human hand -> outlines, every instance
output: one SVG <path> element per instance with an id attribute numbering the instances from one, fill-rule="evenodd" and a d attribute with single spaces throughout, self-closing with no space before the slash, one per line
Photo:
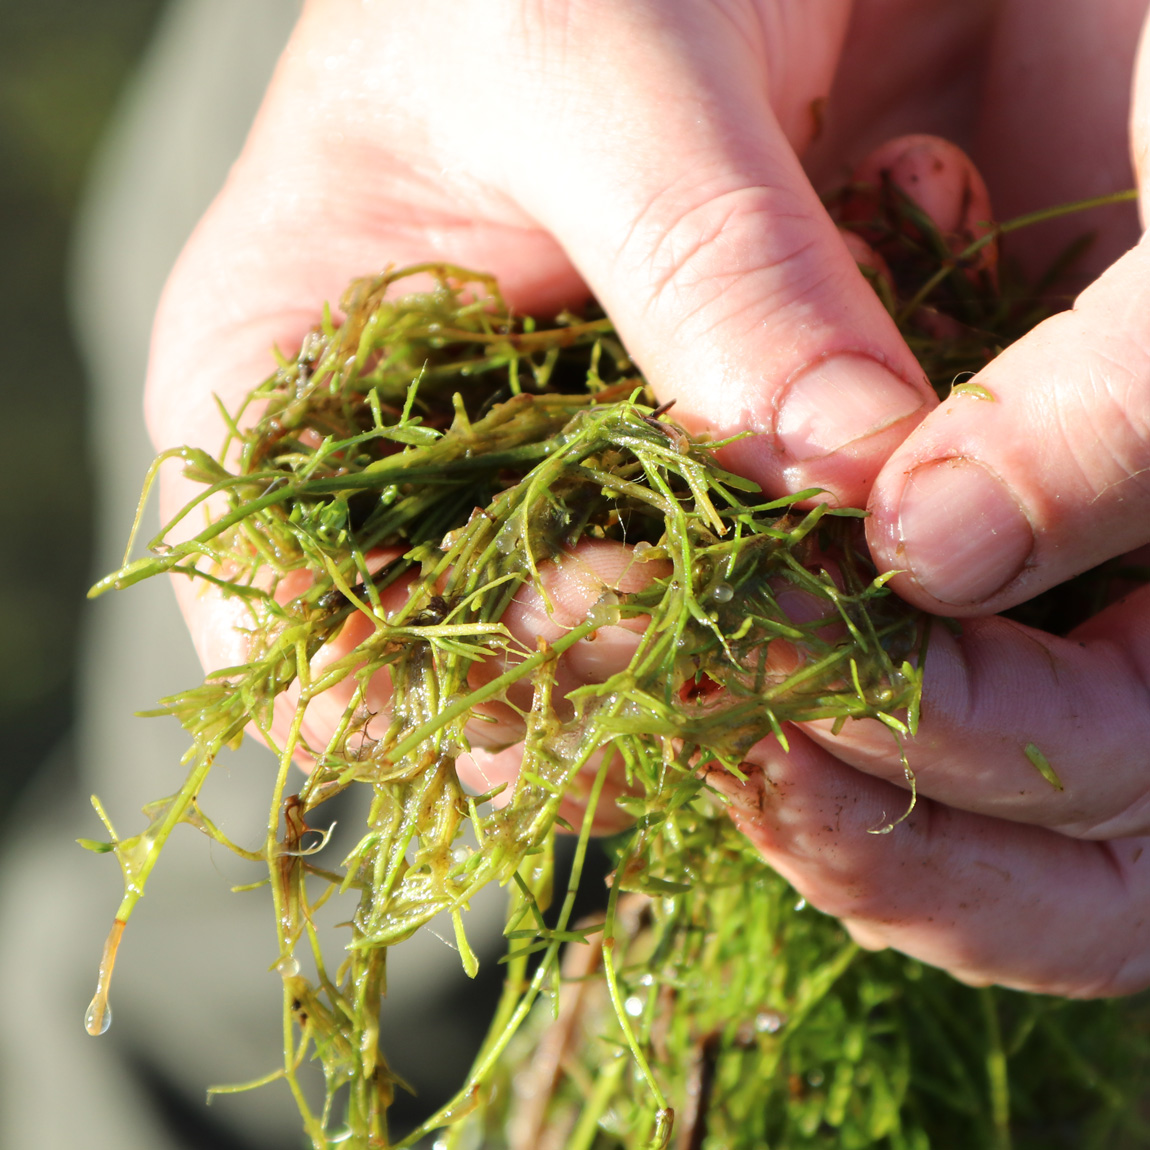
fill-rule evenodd
<path id="1" fill-rule="evenodd" d="M 307 7 L 243 155 L 174 271 L 157 321 L 149 388 L 149 420 L 159 447 L 188 442 L 214 447 L 222 436 L 213 393 L 229 408 L 272 367 L 269 346 L 293 347 L 349 279 L 387 264 L 439 258 L 492 270 L 520 310 L 544 312 L 593 292 L 612 314 L 636 359 L 663 398 L 677 398 L 676 415 L 695 431 L 756 433 L 729 451 L 728 462 L 774 491 L 819 485 L 843 502 L 861 503 L 886 457 L 935 403 L 919 371 L 823 210 L 797 159 L 824 115 L 828 129 L 809 157 L 813 170 L 836 172 L 892 130 L 908 125 L 906 109 L 926 109 L 920 126 L 958 137 L 970 134 L 974 86 L 991 13 L 966 1 L 940 5 L 924 23 L 910 2 L 858 5 L 846 44 L 849 6 L 843 3 L 692 5 L 598 4 L 524 11 L 513 5 L 409 6 L 318 0 Z M 988 939 L 984 924 L 955 915 L 947 930 L 928 925 L 931 903 L 959 902 L 948 883 L 925 884 L 917 877 L 918 908 L 903 912 L 890 942 L 967 974 L 1047 987 L 1052 976 L 1034 966 L 1019 970 L 1017 935 Z M 179 588 L 200 651 L 209 667 L 236 662 L 238 639 L 227 602 Z M 762 834 L 761 823 L 748 827 L 773 861 L 828 908 L 850 893 L 858 868 L 837 874 Z M 889 906 L 843 903 L 857 933 L 875 938 Z M 164 502 L 169 512 L 188 498 L 182 479 L 167 476 Z M 887 768 L 843 743 L 835 754 L 880 773 Z M 1079 110 L 1088 125 L 1096 88 L 1089 88 Z M 992 82 L 1009 71 L 1009 34 L 1006 45 Z M 788 798 L 792 823 L 811 809 Z M 959 730 L 954 755 L 975 742 Z M 999 157 L 1024 136 L 1005 134 Z M 1053 182 L 1054 201 L 1076 192 Z M 853 787 L 873 782 L 850 771 Z M 879 45 L 885 67 L 872 66 Z"/>
<path id="2" fill-rule="evenodd" d="M 959 395 L 940 405 L 897 449 L 877 479 L 870 501 L 869 539 L 882 568 L 902 571 L 890 585 L 925 610 L 965 617 L 960 636 L 935 627 L 927 660 L 920 736 L 905 748 L 919 788 L 919 807 L 890 837 L 865 835 L 906 808 L 902 765 L 891 752 L 889 733 L 870 723 L 849 724 L 838 738 L 816 724 L 783 755 L 773 744 L 755 748 L 759 770 L 747 788 L 717 779 L 736 801 L 736 817 L 771 861 L 820 907 L 843 918 L 861 943 L 901 947 L 968 979 L 1080 996 L 1140 990 L 1150 978 L 1147 780 L 1150 763 L 1150 716 L 1146 688 L 1150 657 L 1150 588 L 1136 589 L 1060 639 L 985 613 L 1011 607 L 1087 568 L 1150 543 L 1145 475 L 1150 467 L 1150 370 L 1146 350 L 1150 250 L 1144 241 L 1101 275 L 1075 304 L 1005 352 L 976 377 L 995 402 Z M 1147 141 L 1150 136 L 1150 66 L 1144 37 L 1132 116 L 1133 148 L 1146 217 Z M 1045 780 L 1025 753 L 1031 746 L 1048 756 L 1062 789 Z M 1002 138 L 1000 124 L 982 131 L 989 169 L 1002 162 L 986 145 Z M 1017 121 L 1021 111 L 1006 105 L 1004 119 Z"/>
<path id="3" fill-rule="evenodd" d="M 648 376 L 691 426 L 719 436 L 749 426 L 763 431 L 745 465 L 770 474 L 773 487 L 825 485 L 845 500 L 860 503 L 879 464 L 935 397 L 824 211 L 795 156 L 817 127 L 817 107 L 827 94 L 849 11 L 842 3 L 742 5 L 727 12 L 692 5 L 591 4 L 566 15 L 554 7 L 522 12 L 515 4 L 364 5 L 324 0 L 307 6 L 242 158 L 174 270 L 156 323 L 147 412 L 158 447 L 188 442 L 215 449 L 224 433 L 213 396 L 233 411 L 254 381 L 272 371 L 271 346 L 293 348 L 353 276 L 436 257 L 495 272 L 506 296 L 523 311 L 545 313 L 594 291 L 609 309 Z M 234 665 L 246 659 L 244 606 L 181 581 L 176 587 L 206 667 Z M 813 400 L 784 402 L 808 366 L 818 394 L 843 393 L 825 416 Z M 194 493 L 174 468 L 163 477 L 165 519 Z M 489 779 L 514 768 L 515 747 L 481 763 Z M 312 725 L 342 704 L 337 692 L 308 710 Z M 473 741 L 505 745 L 513 733 L 489 724 Z M 789 419 L 796 450 L 788 457 L 775 443 Z M 836 351 L 848 352 L 846 376 L 827 366 Z M 349 631 L 327 651 L 334 658 L 353 641 Z"/>

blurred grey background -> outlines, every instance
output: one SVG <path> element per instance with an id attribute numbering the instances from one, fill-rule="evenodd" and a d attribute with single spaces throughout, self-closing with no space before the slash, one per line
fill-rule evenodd
<path id="1" fill-rule="evenodd" d="M 152 32 L 162 0 L 0 0 L 0 348 L 0 443 L 0 781 L 7 810 L 68 731 L 74 721 L 77 642 L 85 608 L 84 593 L 93 576 L 93 477 L 85 431 L 88 402 L 80 359 L 70 326 L 66 281 L 72 225 L 94 151 L 133 66 Z"/>

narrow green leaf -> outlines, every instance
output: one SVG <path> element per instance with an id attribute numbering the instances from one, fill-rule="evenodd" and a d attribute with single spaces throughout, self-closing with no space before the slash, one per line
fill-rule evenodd
<path id="1" fill-rule="evenodd" d="M 986 388 L 982 385 L 970 382 L 954 385 L 951 391 L 951 396 L 960 395 L 968 395 L 980 400 L 990 402 L 997 402 L 996 397 Z"/>
<path id="2" fill-rule="evenodd" d="M 82 847 L 87 850 L 97 853 L 109 853 L 115 850 L 115 843 L 94 840 L 85 838 L 77 838 L 75 841 Z"/>
<path id="3" fill-rule="evenodd" d="M 1033 743 L 1028 743 L 1024 749 L 1026 757 L 1048 783 L 1057 791 L 1063 791 L 1064 787 L 1059 777 L 1042 751 Z"/>

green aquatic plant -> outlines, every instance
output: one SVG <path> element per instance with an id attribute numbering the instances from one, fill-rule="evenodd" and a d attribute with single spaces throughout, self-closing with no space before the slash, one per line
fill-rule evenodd
<path id="1" fill-rule="evenodd" d="M 84 844 L 117 855 L 126 881 L 87 1021 L 93 1034 L 106 1029 L 110 978 L 120 938 L 171 831 L 183 821 L 267 870 L 283 996 L 284 1062 L 261 1081 L 286 1080 L 313 1148 L 409 1146 L 439 1128 L 443 1146 L 685 1147 L 1009 1145 L 1012 1115 L 1025 1114 L 1036 1035 L 1059 1029 L 1057 1004 L 963 988 L 905 958 L 861 955 L 834 921 L 804 909 L 733 828 L 709 774 L 736 775 L 753 744 L 802 720 L 879 718 L 897 741 L 914 733 L 929 622 L 889 593 L 869 562 L 856 511 L 812 503 L 813 491 L 773 500 L 717 462 L 721 446 L 690 437 L 648 391 L 606 317 L 563 315 L 548 325 L 510 313 L 490 277 L 435 263 L 353 283 L 340 307 L 228 418 L 229 434 L 217 457 L 188 446 L 164 453 L 151 471 L 176 458 L 203 493 L 93 593 L 165 573 L 203 582 L 244 605 L 249 660 L 161 703 L 193 737 L 184 787 L 148 807 L 145 831 L 120 839 L 102 813 L 111 841 Z M 400 1079 L 390 1070 L 379 1022 L 389 951 L 441 913 L 450 916 L 464 968 L 478 969 L 466 932 L 469 902 L 492 882 L 508 890 L 504 989 L 486 1042 L 453 1102 L 395 1144 L 386 1117 Z M 974 369 L 1034 320 L 1031 300 L 1011 298 L 977 257 L 993 236 L 957 255 L 908 202 L 887 188 L 871 225 L 887 227 L 891 278 L 878 285 L 913 342 L 932 341 L 926 364 L 940 387 Z M 196 802 L 217 754 L 253 729 L 276 754 L 265 841 L 250 849 L 230 841 Z M 596 544 L 627 544 L 636 590 L 604 585 L 581 619 L 554 638 L 529 640 L 509 625 L 509 607 L 526 593 L 548 603 L 548 572 Z M 462 786 L 455 763 L 494 722 L 516 727 L 523 760 L 514 786 L 474 795 Z M 589 842 L 609 804 L 627 814 L 631 828 L 610 840 L 615 861 L 604 913 L 588 923 L 571 920 Z M 634 652 L 601 681 L 560 687 L 568 651 L 619 625 L 635 632 Z M 1094 1067 L 1061 1076 L 1064 1103 L 1126 1123 L 1125 1089 Z M 329 836 L 312 830 L 329 802 L 350 789 L 367 795 L 364 833 L 342 860 L 330 860 Z M 572 876 L 553 901 L 553 844 L 562 830 L 577 836 Z M 344 895 L 356 906 L 335 940 L 316 924 L 320 907 Z M 338 698 L 338 719 L 319 744 L 307 712 Z M 300 1080 L 312 1061 L 323 1071 L 324 1101 L 315 1106 Z M 206 527 L 174 543 L 176 527 L 207 511 Z M 941 338 L 935 314 L 953 317 Z"/>

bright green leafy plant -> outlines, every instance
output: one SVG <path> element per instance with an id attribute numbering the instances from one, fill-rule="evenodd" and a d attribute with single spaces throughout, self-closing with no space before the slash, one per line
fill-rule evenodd
<path id="1" fill-rule="evenodd" d="M 1130 1057 L 1119 1082 L 1108 1051 L 1076 1061 L 1039 1053 L 1066 1039 L 1073 1006 L 964 988 L 895 955 L 862 956 L 834 921 L 803 908 L 732 827 L 709 773 L 736 775 L 750 746 L 800 720 L 879 718 L 897 741 L 914 733 L 929 623 L 886 591 L 861 542 L 858 511 L 811 503 L 812 491 L 773 501 L 716 462 L 717 444 L 693 440 L 649 394 L 605 317 L 564 315 L 548 326 L 511 314 L 488 276 L 430 264 L 352 284 L 338 325 L 329 316 L 229 420 L 231 431 L 218 456 L 186 447 L 160 458 L 178 458 L 204 491 L 138 558 L 97 585 L 96 593 L 163 573 L 207 582 L 246 607 L 250 657 L 162 704 L 193 736 L 189 773 L 180 792 L 151 805 L 143 833 L 87 846 L 116 853 L 126 881 L 87 1025 L 96 1034 L 107 1025 L 109 981 L 121 934 L 172 829 L 183 821 L 267 870 L 284 1004 L 284 1064 L 262 1081 L 287 1080 L 313 1146 L 390 1147 L 386 1113 L 397 1088 L 378 1023 L 388 952 L 439 913 L 451 916 L 464 967 L 477 969 L 465 929 L 468 903 L 491 882 L 508 890 L 506 979 L 489 1035 L 456 1099 L 397 1146 L 440 1129 L 443 1146 L 602 1147 L 1007 1146 L 1033 1114 L 1050 1117 L 1038 1084 L 1054 1065 L 1060 1118 L 1086 1143 L 1129 1123 Z M 981 254 L 994 235 L 957 255 L 913 206 L 886 189 L 868 223 L 893 271 L 875 282 L 940 387 L 980 364 L 1038 317 L 1030 304 L 997 283 Z M 582 619 L 551 640 L 528 641 L 508 624 L 508 608 L 526 593 L 547 601 L 548 572 L 589 545 L 628 545 L 636 590 L 604 585 Z M 253 728 L 276 754 L 265 841 L 249 849 L 228 840 L 196 802 L 217 754 Z M 455 764 L 494 719 L 518 725 L 523 764 L 512 788 L 473 795 L 462 786 Z M 615 863 L 604 913 L 591 923 L 571 920 L 589 840 L 608 804 L 624 811 L 632 826 L 610 841 Z M 560 688 L 567 652 L 618 626 L 635 632 L 631 655 L 601 681 Z M 368 794 L 362 838 L 341 861 L 311 827 L 331 799 L 351 788 Z M 560 830 L 577 836 L 573 874 L 552 905 L 552 845 Z M 339 894 L 357 899 L 341 939 L 321 934 L 315 912 Z M 337 698 L 339 718 L 319 743 L 307 714 Z M 326 1082 L 322 1107 L 310 1104 L 300 1076 L 313 1061 Z M 184 542 L 169 541 L 176 524 L 210 507 L 208 525 Z M 1116 1031 L 1104 1006 L 1075 1026 L 1088 1037 Z"/>

